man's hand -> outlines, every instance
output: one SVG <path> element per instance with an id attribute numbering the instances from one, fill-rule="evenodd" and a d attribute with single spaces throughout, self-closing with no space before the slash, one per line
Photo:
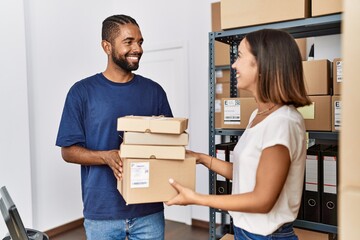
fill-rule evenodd
<path id="1" fill-rule="evenodd" d="M 122 161 L 120 157 L 120 153 L 119 150 L 112 150 L 108 151 L 105 151 L 103 157 L 104 162 L 113 170 L 114 175 L 118 181 L 122 180 L 122 173 L 123 171 L 122 166 Z"/>

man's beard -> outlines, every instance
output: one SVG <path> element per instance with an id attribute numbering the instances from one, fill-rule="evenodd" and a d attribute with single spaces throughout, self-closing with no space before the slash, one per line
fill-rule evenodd
<path id="1" fill-rule="evenodd" d="M 115 64 L 122 69 L 130 72 L 138 69 L 139 65 L 139 62 L 135 63 L 131 63 L 129 62 L 124 58 L 122 58 L 115 56 L 114 52 L 112 55 L 112 59 Z"/>

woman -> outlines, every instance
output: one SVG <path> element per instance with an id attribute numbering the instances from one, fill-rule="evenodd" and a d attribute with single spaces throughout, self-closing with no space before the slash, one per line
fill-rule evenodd
<path id="1" fill-rule="evenodd" d="M 196 204 L 229 211 L 233 219 L 235 239 L 297 239 L 292 224 L 298 213 L 301 201 L 306 154 L 306 138 L 303 118 L 296 108 L 311 104 L 306 94 L 304 83 L 301 56 L 295 40 L 287 33 L 279 30 L 264 29 L 247 34 L 238 47 L 238 56 L 231 68 L 236 69 L 237 88 L 250 91 L 256 99 L 258 107 L 252 114 L 247 127 L 233 151 L 234 159 L 233 163 L 223 161 L 205 154 L 188 151 L 188 153 L 196 157 L 197 161 L 218 174 L 232 180 L 232 195 L 205 195 L 196 193 L 182 186 L 170 179 L 169 181 L 179 194 L 165 204 L 170 205 L 181 205 Z"/>

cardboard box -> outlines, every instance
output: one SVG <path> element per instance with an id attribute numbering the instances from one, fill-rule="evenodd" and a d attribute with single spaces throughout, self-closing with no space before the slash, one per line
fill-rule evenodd
<path id="1" fill-rule="evenodd" d="M 139 158 L 164 159 L 179 160 L 183 160 L 185 157 L 185 153 L 186 151 L 184 146 L 167 146 L 145 145 L 133 145 L 121 144 L 120 149 L 120 157 L 125 158 Z"/>
<path id="2" fill-rule="evenodd" d="M 251 113 L 257 108 L 257 104 L 254 98 L 222 98 L 221 124 L 221 128 L 226 129 L 244 129 L 247 127 Z"/>
<path id="3" fill-rule="evenodd" d="M 215 99 L 215 128 L 221 128 L 221 99 Z"/>
<path id="4" fill-rule="evenodd" d="M 295 39 L 295 40 L 297 44 L 298 45 L 302 60 L 305 61 L 306 61 L 308 56 L 307 55 L 307 39 L 305 38 L 297 38 L 299 39 Z"/>
<path id="5" fill-rule="evenodd" d="M 230 234 L 227 234 L 223 236 L 220 240 L 234 240 L 234 235 Z"/>
<path id="6" fill-rule="evenodd" d="M 332 131 L 337 131 L 341 130 L 341 96 L 332 96 Z"/>
<path id="7" fill-rule="evenodd" d="M 212 29 L 211 27 L 212 32 L 216 32 L 221 31 L 221 13 L 220 9 L 221 3 L 219 2 L 213 2 L 215 3 L 211 3 L 211 17 Z"/>
<path id="8" fill-rule="evenodd" d="M 169 184 L 168 179 L 172 178 L 184 186 L 189 188 L 195 191 L 196 169 L 196 159 L 192 157 L 187 157 L 182 161 L 165 160 L 145 159 L 124 159 L 123 164 L 123 180 L 117 182 L 117 187 L 127 204 L 147 203 L 154 202 L 163 202 L 171 199 L 178 194 L 175 189 Z"/>
<path id="9" fill-rule="evenodd" d="M 218 98 L 229 98 L 230 96 L 230 82 L 223 82 L 219 83 L 216 83 L 215 88 L 215 93 L 216 93 L 215 97 Z"/>
<path id="10" fill-rule="evenodd" d="M 340 95 L 341 93 L 341 87 L 343 80 L 343 62 L 341 58 L 335 58 L 333 61 L 333 94 L 336 95 Z"/>
<path id="11" fill-rule="evenodd" d="M 216 83 L 222 83 L 226 82 L 224 83 L 230 82 L 230 70 L 226 69 L 221 69 L 223 70 L 216 70 L 215 75 L 216 73 Z"/>
<path id="12" fill-rule="evenodd" d="M 123 144 L 146 145 L 170 145 L 184 146 L 188 145 L 188 140 L 189 138 L 188 133 L 176 134 L 168 134 L 152 133 L 130 132 L 124 132 L 123 140 Z"/>
<path id="13" fill-rule="evenodd" d="M 215 66 L 226 66 L 230 65 L 230 45 L 217 41 L 215 41 L 214 44 L 214 62 Z"/>
<path id="14" fill-rule="evenodd" d="M 311 7 L 312 11 L 311 15 L 314 16 L 328 15 L 329 14 L 339 13 L 343 11 L 343 6 L 342 8 L 343 1 L 341 0 L 311 0 Z"/>
<path id="15" fill-rule="evenodd" d="M 326 59 L 322 60 L 303 61 L 304 80 L 306 89 L 308 95 L 330 95 L 332 90 L 332 82 L 330 76 L 330 61 Z"/>
<path id="16" fill-rule="evenodd" d="M 312 102 L 313 103 L 309 106 L 298 108 L 299 112 L 304 116 L 306 130 L 317 131 L 331 131 L 331 125 L 332 127 L 331 120 L 331 96 L 309 96 Z"/>
<path id="17" fill-rule="evenodd" d="M 259 0 L 221 0 L 221 26 L 222 30 L 262 24 L 267 23 L 284 21 L 305 18 L 310 16 L 310 5 L 309 0 L 273 0 L 269 1 Z"/>
<path id="18" fill-rule="evenodd" d="M 223 85 L 221 89 L 225 89 L 228 93 L 229 94 L 220 96 L 221 95 L 217 95 L 216 98 L 229 98 L 230 96 L 230 70 L 225 69 L 221 70 L 217 70 L 216 73 L 216 83 L 228 83 L 229 85 L 228 89 L 227 90 L 227 85 Z M 248 91 L 240 89 L 237 89 L 237 97 L 253 97 L 252 93 Z M 216 93 L 218 90 L 216 85 L 216 87 Z"/>
<path id="19" fill-rule="evenodd" d="M 174 118 L 158 116 L 151 116 L 153 117 L 145 116 L 127 116 L 118 118 L 117 125 L 117 130 L 120 131 L 146 132 L 157 133 L 182 134 L 187 128 L 188 126 L 188 119 L 184 118 Z"/>

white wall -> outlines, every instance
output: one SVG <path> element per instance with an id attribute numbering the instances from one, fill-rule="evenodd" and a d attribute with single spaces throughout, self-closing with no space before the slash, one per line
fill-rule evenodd
<path id="1" fill-rule="evenodd" d="M 24 223 L 31 226 L 32 224 L 32 201 L 31 168 L 29 138 L 28 96 L 27 83 L 25 38 L 24 13 L 23 2 L 19 0 L 1 0 L 0 5 L 0 71 L 1 75 L 0 86 L 0 111 L 1 111 L 0 124 L 0 187 L 5 186 L 6 187 L 21 213 Z M 6 231 L 6 226 L 0 214 L 0 238 L 4 237 Z"/>
<path id="2" fill-rule="evenodd" d="M 211 0 L 191 1 L 142 0 L 126 1 L 106 0 L 102 1 L 38 0 L 27 1 L 17 0 L 1 0 L 0 5 L 0 68 L 2 75 L 0 83 L 0 96 L 2 113 L 0 123 L 1 130 L 0 145 L 1 160 L 0 169 L 0 185 L 6 185 L 19 209 L 26 226 L 42 230 L 47 230 L 82 217 L 82 209 L 80 185 L 80 166 L 65 163 L 61 158 L 60 149 L 55 146 L 56 135 L 66 93 L 74 82 L 105 69 L 106 59 L 100 47 L 101 23 L 107 16 L 120 13 L 131 15 L 138 21 L 145 39 L 144 48 L 176 42 L 187 43 L 190 92 L 190 148 L 196 151 L 208 152 L 208 33 L 211 29 L 210 6 Z M 208 171 L 199 165 L 197 173 L 197 191 L 208 193 Z M 208 221 L 208 207 L 192 207 L 192 218 Z M 7 232 L 5 225 L 0 220 L 0 238 Z"/>

